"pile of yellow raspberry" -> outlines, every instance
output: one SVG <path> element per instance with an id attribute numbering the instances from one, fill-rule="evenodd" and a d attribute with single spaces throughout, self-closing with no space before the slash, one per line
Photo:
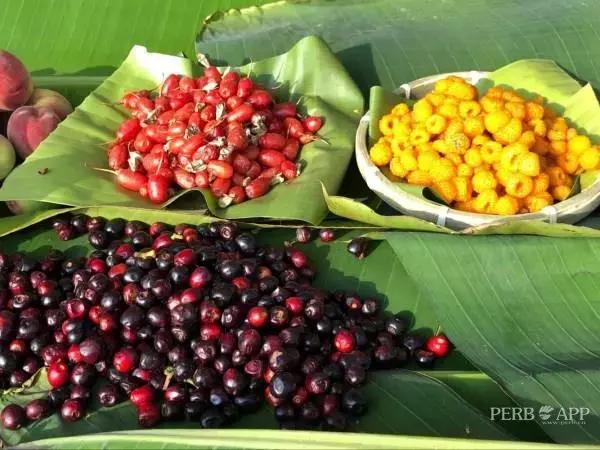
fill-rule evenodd
<path id="1" fill-rule="evenodd" d="M 538 211 L 547 206 L 564 199 L 569 195 L 576 175 L 600 167 L 600 147 L 592 144 L 589 137 L 579 134 L 545 105 L 542 98 L 528 101 L 512 90 L 494 87 L 479 99 L 476 87 L 459 77 L 451 76 L 435 83 L 434 90 L 413 104 L 412 108 L 401 102 L 379 120 L 379 128 L 383 136 L 370 148 L 370 159 L 392 179 L 430 187 L 454 208 L 471 212 L 506 215 Z"/>

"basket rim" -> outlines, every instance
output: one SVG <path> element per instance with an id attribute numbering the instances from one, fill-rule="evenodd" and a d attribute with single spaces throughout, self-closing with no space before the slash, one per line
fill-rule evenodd
<path id="1" fill-rule="evenodd" d="M 355 155 L 357 164 L 362 177 L 372 191 L 393 208 L 405 214 L 416 216 L 420 212 L 426 215 L 434 216 L 435 220 L 425 219 L 435 222 L 440 226 L 448 226 L 448 221 L 457 222 L 459 226 L 450 226 L 452 228 L 464 228 L 474 226 L 486 226 L 526 220 L 541 220 L 551 223 L 557 223 L 566 216 L 580 213 L 582 209 L 592 208 L 584 213 L 581 218 L 590 214 L 600 203 L 600 178 L 594 181 L 589 187 L 572 197 L 549 206 L 538 212 L 503 216 L 462 211 L 414 195 L 400 188 L 388 178 L 383 173 L 370 159 L 368 155 L 368 132 L 370 121 L 370 109 L 360 119 L 356 135 Z M 438 80 L 452 75 L 475 81 L 483 80 L 490 71 L 472 71 L 450 72 L 423 77 L 401 85 L 393 92 L 403 94 L 408 100 L 414 89 L 428 85 Z M 411 210 L 410 205 L 422 207 L 420 211 Z M 392 203 L 387 199 L 395 199 Z"/>

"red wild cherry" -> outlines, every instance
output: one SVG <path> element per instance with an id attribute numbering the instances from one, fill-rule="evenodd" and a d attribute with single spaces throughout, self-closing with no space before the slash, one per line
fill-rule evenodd
<path id="1" fill-rule="evenodd" d="M 307 131 L 311 133 L 315 133 L 319 131 L 322 126 L 323 123 L 321 117 L 315 116 L 309 116 L 305 118 L 303 123 L 304 127 Z"/>
<path id="2" fill-rule="evenodd" d="M 356 340 L 354 334 L 348 330 L 342 329 L 335 335 L 334 339 L 334 343 L 335 347 L 338 351 L 342 353 L 346 353 L 350 352 L 354 350 L 356 346 Z"/>
<path id="3" fill-rule="evenodd" d="M 47 378 L 50 385 L 54 388 L 59 388 L 66 384 L 69 379 L 69 368 L 63 361 L 57 361 L 50 364 L 47 371 Z"/>
<path id="4" fill-rule="evenodd" d="M 133 405 L 139 408 L 147 404 L 152 403 L 154 396 L 155 392 L 153 388 L 149 385 L 145 385 L 130 391 L 129 398 Z"/>
<path id="5" fill-rule="evenodd" d="M 251 308 L 248 312 L 247 316 L 247 320 L 250 325 L 255 328 L 260 328 L 264 327 L 267 323 L 269 319 L 269 314 L 266 308 L 260 306 L 256 306 Z"/>
<path id="6" fill-rule="evenodd" d="M 138 358 L 137 352 L 133 348 L 129 347 L 126 347 L 116 352 L 113 358 L 113 364 L 116 370 L 122 373 L 129 373 L 133 371 L 137 364 Z"/>
<path id="7" fill-rule="evenodd" d="M 430 351 L 435 354 L 436 357 L 441 358 L 445 357 L 448 353 L 450 349 L 450 343 L 445 335 L 436 335 L 438 336 L 433 336 L 428 339 L 426 343 L 426 348 Z"/>
<path id="8" fill-rule="evenodd" d="M 294 315 L 296 315 L 301 314 L 304 308 L 304 301 L 299 297 L 288 297 L 285 301 L 285 305 L 288 310 Z"/>

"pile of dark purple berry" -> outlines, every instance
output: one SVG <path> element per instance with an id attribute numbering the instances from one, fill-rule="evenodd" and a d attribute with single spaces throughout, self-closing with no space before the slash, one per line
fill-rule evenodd
<path id="1" fill-rule="evenodd" d="M 44 366 L 51 389 L 47 397 L 31 401 L 23 407 L 12 403 L 0 413 L 3 427 L 14 430 L 57 411 L 68 422 L 82 419 L 94 392 L 102 406 L 113 406 L 128 398 L 137 409 L 140 426 L 151 427 L 161 421 L 187 419 L 206 427 L 222 427 L 242 414 L 257 410 L 265 398 L 283 427 L 342 430 L 368 409 L 360 387 L 366 382 L 368 369 L 402 367 L 410 358 L 427 367 L 448 352 L 448 341 L 441 335 L 425 339 L 407 332 L 407 323 L 400 317 L 380 314 L 377 301 L 339 292 L 331 294 L 310 285 L 316 274 L 304 253 L 295 247 L 260 247 L 252 233 L 241 232 L 233 222 L 206 226 L 151 224 L 77 216 L 55 220 L 54 227 L 61 234 L 87 233 L 94 250 L 87 258 L 71 259 L 54 250 L 39 262 L 24 255 L 0 256 L 0 388 L 19 386 Z"/>

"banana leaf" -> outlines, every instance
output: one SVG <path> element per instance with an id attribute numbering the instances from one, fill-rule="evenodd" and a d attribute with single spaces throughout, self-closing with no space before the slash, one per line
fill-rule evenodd
<path id="1" fill-rule="evenodd" d="M 332 193 L 338 190 L 352 154 L 354 129 L 363 108 L 362 96 L 341 65 L 321 40 L 309 37 L 298 43 L 286 54 L 241 67 L 240 71 L 249 73 L 273 90 L 279 100 L 299 101 L 302 112 L 325 116 L 325 125 L 320 132 L 323 141 L 317 141 L 305 146 L 300 156 L 304 168 L 302 174 L 296 179 L 276 187 L 263 197 L 226 208 L 219 208 L 212 194 L 202 191 L 207 203 L 200 201 L 201 197 L 190 193 L 193 210 L 207 206 L 217 217 L 233 219 L 248 218 L 294 219 L 314 223 L 320 222 L 328 212 L 321 194 L 321 181 Z M 112 175 L 98 170 L 107 167 L 105 152 L 107 143 L 113 139 L 114 133 L 126 116 L 124 110 L 117 104 L 124 93 L 132 90 L 156 88 L 167 73 L 179 73 L 192 74 L 196 65 L 184 58 L 153 53 L 140 46 L 134 47 L 122 65 L 84 100 L 82 104 L 54 131 L 26 161 L 11 173 L 0 190 L 0 200 L 34 200 L 72 206 L 117 205 L 134 207 L 157 208 L 146 200 L 117 186 Z M 311 69 L 317 66 L 322 69 L 316 72 Z"/>
<path id="2" fill-rule="evenodd" d="M 57 1 L 35 0 L 10 0 L 3 3 L 0 13 L 0 47 L 16 54 L 35 75 L 52 77 L 56 75 L 75 74 L 86 78 L 90 76 L 109 75 L 121 63 L 135 43 L 142 43 L 157 52 L 172 54 L 183 52 L 188 55 L 194 55 L 193 41 L 199 24 L 209 15 L 221 10 L 265 4 L 269 0 L 213 0 L 207 1 L 187 0 L 130 0 L 119 2 L 108 0 L 81 0 Z M 43 36 L 43 40 L 38 40 L 38 36 Z"/>
<path id="3" fill-rule="evenodd" d="M 444 331 L 470 361 L 500 383 L 520 405 L 534 409 L 538 423 L 555 442 L 589 444 L 600 442 L 600 367 L 597 362 L 600 354 L 600 339 L 597 332 L 600 307 L 597 292 L 599 241 L 568 238 L 558 240 L 531 236 L 504 236 L 462 237 L 415 233 L 389 233 L 387 239 L 413 280 L 424 292 L 425 298 L 443 320 Z M 588 408 L 590 413 L 580 420 L 560 420 L 561 408 Z M 549 411 L 546 417 L 536 413 Z"/>

